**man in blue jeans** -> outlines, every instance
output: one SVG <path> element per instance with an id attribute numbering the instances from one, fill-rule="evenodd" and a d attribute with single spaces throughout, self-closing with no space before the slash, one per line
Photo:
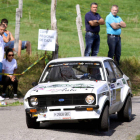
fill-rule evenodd
<path id="1" fill-rule="evenodd" d="M 99 33 L 100 29 L 100 25 L 104 25 L 105 23 L 104 21 L 98 13 L 96 13 L 97 11 L 97 7 L 98 7 L 97 3 L 91 3 L 91 5 L 90 9 L 91 9 L 87 14 L 86 12 L 85 19 L 86 34 L 85 37 L 86 43 L 85 56 L 97 56 L 98 52 L 99 52 L 100 38 Z M 92 54 L 91 52 L 92 50 Z"/>
<path id="2" fill-rule="evenodd" d="M 125 22 L 123 22 L 123 20 L 118 16 L 117 15 L 119 9 L 117 5 L 113 5 L 111 9 L 111 11 L 109 15 L 107 15 L 106 19 L 107 39 L 108 47 L 109 45 L 108 57 L 113 58 L 113 56 L 116 58 L 114 58 L 118 65 L 119 65 L 120 58 L 121 54 L 121 38 L 120 36 L 121 32 L 121 28 L 125 28 L 126 26 Z"/>

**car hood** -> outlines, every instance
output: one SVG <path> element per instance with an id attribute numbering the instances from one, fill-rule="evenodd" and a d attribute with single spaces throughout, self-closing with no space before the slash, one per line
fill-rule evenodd
<path id="1" fill-rule="evenodd" d="M 81 93 L 79 94 L 86 93 L 93 93 L 95 89 L 96 90 L 107 90 L 104 88 L 107 88 L 106 81 L 78 81 L 74 82 L 76 81 L 72 81 L 68 82 L 61 82 L 57 83 L 59 82 L 43 83 L 39 84 L 28 91 L 26 95 L 25 94 L 25 99 L 31 96 L 36 95 L 43 95 L 60 94 L 72 94 Z"/>

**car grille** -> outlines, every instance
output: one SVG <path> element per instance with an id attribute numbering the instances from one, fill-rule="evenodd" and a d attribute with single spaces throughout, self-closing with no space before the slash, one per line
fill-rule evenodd
<path id="1" fill-rule="evenodd" d="M 37 97 L 38 101 L 38 107 L 51 106 L 60 106 L 75 105 L 87 105 L 86 100 L 85 102 L 85 97 L 86 99 L 87 95 L 93 95 L 96 100 L 95 96 L 95 94 L 69 94 L 71 95 L 67 94 L 61 94 L 59 95 L 51 95 L 41 96 L 43 95 L 39 96 L 32 96 L 33 97 Z M 94 105 L 96 102 L 97 101 L 95 100 L 92 105 Z M 30 100 L 31 97 L 28 99 Z M 31 104 L 30 105 L 31 107 Z"/>

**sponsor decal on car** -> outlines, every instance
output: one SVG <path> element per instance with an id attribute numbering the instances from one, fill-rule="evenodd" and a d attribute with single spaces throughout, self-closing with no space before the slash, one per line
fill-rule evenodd
<path id="1" fill-rule="evenodd" d="M 125 79 L 122 79 L 123 84 L 127 84 L 126 83 Z"/>
<path id="2" fill-rule="evenodd" d="M 114 89 L 112 88 L 115 88 L 115 86 L 116 85 L 112 84 L 111 83 L 110 88 Z"/>

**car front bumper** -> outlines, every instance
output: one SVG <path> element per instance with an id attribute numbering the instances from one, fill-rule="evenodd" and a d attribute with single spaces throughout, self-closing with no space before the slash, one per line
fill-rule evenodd
<path id="1" fill-rule="evenodd" d="M 31 109 L 35 109 L 38 111 L 33 113 L 32 113 L 32 117 L 37 117 L 37 121 L 54 121 L 59 120 L 57 121 L 62 120 L 72 120 L 89 119 L 97 119 L 101 116 L 100 115 L 99 105 L 89 105 L 91 106 L 87 105 L 89 106 L 60 106 L 55 107 L 39 108 L 29 108 L 25 110 L 27 114 L 28 113 L 31 113 L 30 111 Z"/>

